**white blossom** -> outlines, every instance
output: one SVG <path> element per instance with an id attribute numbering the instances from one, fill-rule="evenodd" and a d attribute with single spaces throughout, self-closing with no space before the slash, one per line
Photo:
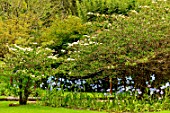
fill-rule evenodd
<path id="1" fill-rule="evenodd" d="M 135 10 L 131 10 L 132 13 L 138 14 L 139 13 Z"/>
<path id="2" fill-rule="evenodd" d="M 90 36 L 88 35 L 82 35 L 85 37 L 90 38 Z"/>
<path id="3" fill-rule="evenodd" d="M 76 59 L 71 58 L 67 58 L 67 61 L 74 61 Z"/>
<path id="4" fill-rule="evenodd" d="M 86 14 L 90 15 L 94 15 L 94 13 L 93 12 L 89 12 Z"/>
<path id="5" fill-rule="evenodd" d="M 39 43 L 36 42 L 31 43 L 35 45 Z"/>
<path id="6" fill-rule="evenodd" d="M 78 42 L 74 42 L 71 44 L 76 45 L 80 42 L 76 41 Z"/>
<path id="7" fill-rule="evenodd" d="M 54 52 L 56 50 L 52 50 L 49 48 L 45 48 L 45 50 Z"/>
<path id="8" fill-rule="evenodd" d="M 57 59 L 57 57 L 55 56 L 48 56 L 47 58 L 53 59 Z"/>
<path id="9" fill-rule="evenodd" d="M 32 51 L 33 49 L 29 47 L 27 48 L 23 48 L 15 44 L 13 45 L 20 50 L 25 51 Z"/>
<path id="10" fill-rule="evenodd" d="M 35 78 L 35 75 L 31 75 L 31 77 Z"/>
<path id="11" fill-rule="evenodd" d="M 84 46 L 90 45 L 88 43 L 84 43 Z"/>
<path id="12" fill-rule="evenodd" d="M 62 48 L 61 52 L 65 52 L 67 50 L 63 50 Z"/>
<path id="13" fill-rule="evenodd" d="M 72 43 L 68 43 L 69 48 L 70 47 L 74 45 Z"/>
<path id="14" fill-rule="evenodd" d="M 141 8 L 148 8 L 150 7 L 146 5 L 144 6 L 138 6 Z"/>
<path id="15" fill-rule="evenodd" d="M 14 48 L 9 48 L 10 50 L 14 51 L 18 50 Z"/>
<path id="16" fill-rule="evenodd" d="M 26 51 L 32 51 L 34 49 L 30 48 L 25 48 Z"/>

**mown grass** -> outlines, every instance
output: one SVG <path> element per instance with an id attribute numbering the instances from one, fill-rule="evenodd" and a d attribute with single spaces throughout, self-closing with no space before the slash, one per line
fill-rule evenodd
<path id="1" fill-rule="evenodd" d="M 0 96 L 0 100 L 2 98 L 7 98 L 7 96 Z"/>
<path id="2" fill-rule="evenodd" d="M 0 102 L 0 113 L 107 113 L 105 112 L 92 111 L 88 110 L 77 110 L 62 108 L 54 108 L 50 107 L 42 106 L 35 104 L 30 104 L 22 106 L 9 107 L 9 105 L 8 107 L 9 103 L 18 103 L 16 102 L 11 102 L 4 101 Z"/>
<path id="3" fill-rule="evenodd" d="M 21 106 L 9 107 L 9 103 L 17 103 L 19 102 L 7 101 L 1 101 L 0 104 L 0 113 L 108 113 L 106 112 L 91 111 L 89 110 L 76 110 L 72 109 L 60 108 L 55 108 L 51 107 L 41 106 L 37 104 L 30 104 Z M 147 113 L 170 113 L 170 111 L 162 111 L 160 112 L 144 112 Z"/>

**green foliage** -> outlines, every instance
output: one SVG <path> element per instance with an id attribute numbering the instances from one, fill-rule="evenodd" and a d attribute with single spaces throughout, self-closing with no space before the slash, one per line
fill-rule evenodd
<path id="1" fill-rule="evenodd" d="M 42 79 L 55 74 L 55 70 L 53 66 L 52 68 L 51 65 L 57 63 L 59 60 L 59 63 L 61 59 L 58 59 L 55 55 L 54 57 L 52 53 L 53 51 L 51 49 L 47 48 L 40 48 L 42 47 L 33 48 L 27 47 L 29 48 L 24 48 L 17 45 L 12 46 L 14 47 L 9 47 L 9 49 L 11 53 L 4 56 L 6 57 L 2 60 L 5 62 L 5 65 L 6 66 L 2 67 L 4 71 L 3 72 L 6 76 L 10 77 L 11 76 L 13 78 L 12 89 L 14 89 L 16 93 L 14 93 L 20 96 L 20 101 L 26 102 L 28 97 L 32 92 L 34 89 L 34 87 L 37 83 L 39 81 Z M 22 102 L 19 104 L 27 104 Z"/>
<path id="2" fill-rule="evenodd" d="M 71 43 L 80 39 L 84 33 L 85 34 L 87 32 L 86 30 L 86 26 L 83 24 L 81 19 L 77 17 L 73 16 L 69 16 L 68 18 L 62 20 L 59 18 L 55 20 L 55 21 L 52 25 L 52 26 L 46 29 L 46 32 L 44 32 L 42 37 L 41 40 L 43 42 L 42 45 L 43 46 L 49 45 L 52 48 L 57 50 L 57 51 L 63 48 L 64 50 L 65 48 L 67 43 Z"/>
<path id="3" fill-rule="evenodd" d="M 8 86 L 4 82 L 4 78 L 9 82 L 9 77 L 13 77 L 13 81 L 11 89 L 13 95 L 16 94 L 26 100 L 30 93 L 32 96 L 43 95 L 43 91 L 40 89 L 34 92 L 34 87 L 40 83 L 41 79 L 53 75 L 62 75 L 70 77 L 75 76 L 80 78 L 86 76 L 86 78 L 90 78 L 94 77 L 95 79 L 106 78 L 122 78 L 131 75 L 135 83 L 134 87 L 144 88 L 147 86 L 143 84 L 152 73 L 158 78 L 154 84 L 154 87 L 159 84 L 170 79 L 170 69 L 169 71 L 170 63 L 170 47 L 169 29 L 170 27 L 170 2 L 158 0 L 153 1 L 149 0 L 113 0 L 85 0 L 81 1 L 77 0 L 75 6 L 75 0 L 33 0 L 29 1 L 25 0 L 0 0 L 1 5 L 0 10 L 0 57 L 4 57 L 3 62 L 0 62 L 0 78 L 3 82 L 0 83 L 0 93 L 10 95 L 12 93 L 5 89 Z M 101 110 L 124 112 L 124 111 L 131 112 L 160 111 L 160 110 L 169 109 L 169 91 L 164 99 L 157 100 L 153 99 L 147 95 L 143 94 L 141 99 L 137 99 L 135 95 L 131 96 L 130 94 L 114 95 L 112 100 L 103 94 L 104 102 L 99 99 L 99 96 L 93 95 L 93 99 L 87 94 L 71 92 L 66 96 L 62 90 L 57 92 L 55 90 L 51 91 L 48 91 L 44 99 L 45 105 L 49 105 L 55 107 L 67 107 L 71 108 Z M 79 17 L 73 16 L 68 16 L 71 12 L 74 16 L 78 14 Z M 47 47 L 57 50 L 55 51 L 43 47 Z M 88 20 L 92 22 L 82 23 Z M 56 57 L 52 54 L 57 52 Z M 62 55 L 63 58 L 56 58 Z M 34 42 L 38 42 L 38 45 Z"/>
<path id="4" fill-rule="evenodd" d="M 10 95 L 9 90 L 7 88 L 7 84 L 3 82 L 0 82 L 0 96 L 5 95 L 6 96 Z"/>
<path id="5" fill-rule="evenodd" d="M 1 5 L 0 8 L 0 44 L 2 45 L 0 48 L 0 57 L 4 57 L 5 54 L 9 52 L 6 45 L 15 44 L 23 45 L 28 46 L 30 42 L 33 42 L 41 35 L 40 32 L 43 27 L 46 27 L 45 23 L 47 24 L 51 18 L 47 18 L 47 13 L 50 12 L 51 8 L 50 10 L 51 3 L 50 5 L 50 0 L 30 0 L 32 1 L 24 0 L 0 0 Z M 46 18 L 45 20 L 43 19 Z"/>
<path id="6" fill-rule="evenodd" d="M 4 77 L 3 71 L 5 70 L 1 70 L 1 67 L 2 69 L 5 65 L 4 62 L 0 61 L 0 97 L 2 95 L 7 95 L 5 96 L 11 95 L 11 94 L 8 88 L 10 87 L 8 87 L 9 85 L 8 84 L 9 78 L 5 76 Z"/>
<path id="7" fill-rule="evenodd" d="M 77 4 L 78 16 L 85 20 L 85 21 L 90 20 L 96 20 L 100 14 L 105 14 L 109 15 L 116 14 L 128 15 L 128 12 L 131 10 L 135 10 L 139 11 L 140 10 L 139 6 L 142 5 L 149 5 L 147 4 L 152 3 L 148 0 L 147 1 L 146 3 L 146 0 L 139 0 L 141 1 L 133 0 L 84 0 L 80 2 L 77 0 Z"/>
<path id="8" fill-rule="evenodd" d="M 98 22 L 91 22 L 92 24 L 97 26 L 98 30 L 85 38 L 79 41 L 78 44 L 73 44 L 73 46 L 69 46 L 70 50 L 68 58 L 58 69 L 58 73 L 63 74 L 67 76 L 75 76 L 80 77 L 85 76 L 90 78 L 96 76 L 98 79 L 108 77 L 118 77 L 122 78 L 125 76 L 132 75 L 135 80 L 136 85 L 144 88 L 143 81 L 146 81 L 151 74 L 155 74 L 158 78 L 156 84 L 160 84 L 165 81 L 169 80 L 169 75 L 170 71 L 168 68 L 170 64 L 169 61 L 170 45 L 169 30 L 170 26 L 169 21 L 170 13 L 169 6 L 169 2 L 160 2 L 152 4 L 148 6 L 141 6 L 140 12 L 136 12 L 135 10 L 129 12 L 128 15 L 130 16 L 118 15 L 113 15 L 110 17 L 110 21 Z M 141 81 L 138 81 L 140 77 Z"/>
<path id="9" fill-rule="evenodd" d="M 87 109 L 101 111 L 105 110 L 109 112 L 130 112 L 134 113 L 141 112 L 149 112 L 166 110 L 170 110 L 169 103 L 169 98 L 168 96 L 170 92 L 169 91 L 168 89 L 166 92 L 167 96 L 157 98 L 153 98 L 150 96 L 146 94 L 145 97 L 139 98 L 138 97 L 136 94 L 137 94 L 137 92 L 133 92 L 133 94 L 130 94 L 130 92 L 119 94 L 114 93 L 113 95 L 107 95 L 94 93 L 76 92 L 64 92 L 63 90 L 57 91 L 55 89 L 51 91 L 47 90 L 46 94 L 43 100 L 43 105 L 55 107 L 63 107 L 75 109 Z"/>

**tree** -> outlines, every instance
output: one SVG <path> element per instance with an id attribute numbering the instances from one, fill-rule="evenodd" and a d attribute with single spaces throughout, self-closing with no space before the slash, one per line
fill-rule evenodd
<path id="1" fill-rule="evenodd" d="M 26 47 L 24 48 L 20 46 L 16 45 L 13 46 L 9 46 L 10 54 L 5 55 L 5 57 L 3 60 L 5 64 L 4 68 L 3 66 L 4 73 L 7 76 L 12 76 L 13 78 L 13 88 L 18 91 L 20 105 L 25 105 L 27 102 L 28 96 L 32 93 L 34 85 L 37 81 L 42 81 L 40 80 L 49 76 L 55 75 L 55 68 L 50 65 L 57 63 L 59 60 L 59 59 L 51 53 L 53 52 L 51 49 L 47 48 L 40 48 L 42 47 L 34 48 Z"/>
<path id="2" fill-rule="evenodd" d="M 52 5 L 53 3 L 52 7 L 58 10 L 54 10 L 54 12 L 58 14 L 63 18 L 67 17 L 68 15 L 72 15 L 77 16 L 78 15 L 77 12 L 77 4 L 75 3 L 79 0 L 51 0 Z"/>
<path id="3" fill-rule="evenodd" d="M 45 46 L 56 50 L 57 54 L 61 55 L 67 52 L 62 52 L 61 50 L 65 50 L 66 51 L 66 47 L 68 46 L 68 43 L 71 43 L 80 39 L 84 36 L 82 35 L 87 33 L 87 26 L 84 24 L 83 23 L 81 19 L 75 16 L 68 16 L 68 17 L 64 19 L 58 18 L 55 19 L 51 26 L 45 29 L 46 32 L 43 32 L 42 35 L 41 39 L 39 40 L 39 44 L 40 42 L 42 46 Z"/>
<path id="4" fill-rule="evenodd" d="M 169 61 L 170 49 L 169 47 L 170 43 L 169 32 L 170 24 L 169 18 L 170 10 L 166 7 L 170 7 L 169 2 L 162 2 L 159 4 L 152 4 L 149 6 L 141 6 L 140 12 L 134 11 L 129 11 L 128 16 L 122 15 L 112 15 L 109 20 L 96 24 L 101 27 L 95 34 L 72 44 L 70 53 L 67 60 L 58 68 L 58 73 L 63 74 L 67 76 L 75 76 L 81 78 L 89 78 L 93 77 L 98 79 L 107 77 L 110 78 L 118 78 L 116 77 L 124 78 L 130 75 L 135 79 L 135 83 L 141 87 L 145 87 L 145 82 L 151 74 L 155 74 L 158 79 L 161 72 L 164 78 L 169 78 L 169 69 L 168 69 L 170 65 Z M 158 66 L 161 62 L 162 60 L 162 65 Z M 161 58 L 161 56 L 164 57 L 166 58 Z"/>
<path id="5" fill-rule="evenodd" d="M 41 30 L 45 27 L 49 26 L 50 22 L 55 15 L 50 12 L 54 11 L 52 10 L 50 0 L 0 0 L 1 5 L 0 6 L 0 46 L 0 57 L 4 58 L 3 57 L 9 52 L 7 45 L 16 44 L 23 46 L 32 46 L 31 43 L 36 41 L 39 40 L 39 39 L 41 35 Z M 12 82 L 13 80 L 11 76 L 10 80 L 12 84 Z M 50 13 L 50 18 L 49 16 Z"/>
<path id="6" fill-rule="evenodd" d="M 46 27 L 46 24 L 49 24 L 50 19 L 51 21 L 52 16 L 54 17 L 55 15 L 51 15 L 49 18 L 48 15 L 53 10 L 49 7 L 51 7 L 50 0 L 5 0 L 0 0 L 1 5 L 0 6 L 0 44 L 2 45 L 0 48 L 0 57 L 2 57 L 8 52 L 6 44 L 8 43 L 8 45 L 13 44 L 26 45 L 24 46 L 29 45 L 30 42 L 33 42 L 39 38 L 41 34 L 41 29 L 42 31 L 43 27 Z"/>

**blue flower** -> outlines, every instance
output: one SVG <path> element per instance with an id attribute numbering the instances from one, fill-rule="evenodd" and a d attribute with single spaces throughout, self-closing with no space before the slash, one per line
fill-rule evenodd
<path id="1" fill-rule="evenodd" d="M 84 84 L 87 82 L 84 80 L 81 82 Z"/>
<path id="2" fill-rule="evenodd" d="M 53 88 L 53 87 L 51 85 L 50 90 L 51 92 Z"/>
<path id="3" fill-rule="evenodd" d="M 147 87 L 150 88 L 151 86 L 149 83 Z"/>
<path id="4" fill-rule="evenodd" d="M 81 85 L 81 81 L 77 81 L 77 83 L 75 84 Z"/>
<path id="5" fill-rule="evenodd" d="M 54 81 L 51 85 L 53 86 L 57 84 L 55 83 Z"/>
<path id="6" fill-rule="evenodd" d="M 154 81 L 155 80 L 155 76 L 154 73 L 151 77 L 151 81 Z"/>
<path id="7" fill-rule="evenodd" d="M 161 91 L 158 89 L 156 89 L 157 94 L 159 92 Z"/>
<path id="8" fill-rule="evenodd" d="M 103 89 L 99 90 L 102 92 L 105 90 Z"/>
<path id="9" fill-rule="evenodd" d="M 73 84 L 72 80 L 71 82 L 70 80 L 70 84 Z"/>
<path id="10" fill-rule="evenodd" d="M 132 91 L 135 91 L 135 88 L 133 88 Z"/>
<path id="11" fill-rule="evenodd" d="M 94 89 L 98 88 L 97 87 L 97 85 L 95 85 L 91 88 Z"/>
<path id="12" fill-rule="evenodd" d="M 142 94 L 142 91 L 138 91 L 138 94 Z"/>
<path id="13" fill-rule="evenodd" d="M 125 78 L 127 79 L 125 80 L 132 80 L 132 77 L 130 76 Z"/>
<path id="14" fill-rule="evenodd" d="M 61 90 L 61 88 L 56 88 L 57 90 Z"/>
<path id="15" fill-rule="evenodd" d="M 118 92 L 117 90 L 117 94 L 121 93 L 125 91 L 125 88 L 121 88 Z"/>
<path id="16" fill-rule="evenodd" d="M 83 89 L 83 87 L 81 86 L 78 87 L 81 89 Z"/>
<path id="17" fill-rule="evenodd" d="M 130 84 L 130 81 L 128 80 L 127 79 L 126 84 Z"/>
<path id="18" fill-rule="evenodd" d="M 150 88 L 150 91 L 156 91 L 156 88 Z"/>
<path id="19" fill-rule="evenodd" d="M 153 95 L 156 90 L 156 88 L 150 88 L 150 95 Z"/>
<path id="20" fill-rule="evenodd" d="M 118 85 L 122 84 L 120 83 L 122 82 L 118 81 Z"/>
<path id="21" fill-rule="evenodd" d="M 163 86 L 159 88 L 163 89 L 166 89 L 168 87 L 165 86 Z"/>
<path id="22" fill-rule="evenodd" d="M 148 83 L 150 82 L 146 81 L 146 85 L 150 84 Z"/>
<path id="23" fill-rule="evenodd" d="M 124 86 L 120 86 L 119 85 L 118 90 L 122 88 L 124 88 Z"/>
<path id="24" fill-rule="evenodd" d="M 64 81 L 66 79 L 62 78 L 57 79 L 60 81 Z"/>
<path id="25" fill-rule="evenodd" d="M 57 79 L 60 81 L 63 79 L 61 78 Z"/>
<path id="26" fill-rule="evenodd" d="M 71 82 L 67 79 L 66 82 L 69 83 Z"/>
<path id="27" fill-rule="evenodd" d="M 131 84 L 134 84 L 134 81 L 131 81 Z"/>
<path id="28" fill-rule="evenodd" d="M 142 91 L 140 89 L 136 89 L 136 91 L 139 93 L 137 94 L 142 94 Z"/>
<path id="29" fill-rule="evenodd" d="M 163 95 L 165 93 L 161 90 L 160 94 Z"/>
<path id="30" fill-rule="evenodd" d="M 105 90 L 108 92 L 110 92 L 110 89 Z"/>
<path id="31" fill-rule="evenodd" d="M 45 83 L 41 83 L 40 86 L 42 88 L 44 84 Z"/>
<path id="32" fill-rule="evenodd" d="M 123 80 L 121 78 L 117 78 L 118 82 L 119 81 Z"/>
<path id="33" fill-rule="evenodd" d="M 127 88 L 126 86 L 126 91 L 128 91 L 134 87 L 132 86 L 128 86 Z"/>
<path id="34" fill-rule="evenodd" d="M 102 82 L 100 79 L 99 81 L 100 85 Z"/>
<path id="35" fill-rule="evenodd" d="M 90 86 L 94 86 L 94 84 L 90 84 Z"/>
<path id="36" fill-rule="evenodd" d="M 60 82 L 59 83 L 58 81 L 57 86 L 60 86 Z"/>
<path id="37" fill-rule="evenodd" d="M 109 94 L 105 93 L 104 92 L 104 96 L 107 96 Z"/>
<path id="38" fill-rule="evenodd" d="M 170 85 L 170 83 L 168 81 L 166 84 L 166 87 L 169 87 Z"/>

